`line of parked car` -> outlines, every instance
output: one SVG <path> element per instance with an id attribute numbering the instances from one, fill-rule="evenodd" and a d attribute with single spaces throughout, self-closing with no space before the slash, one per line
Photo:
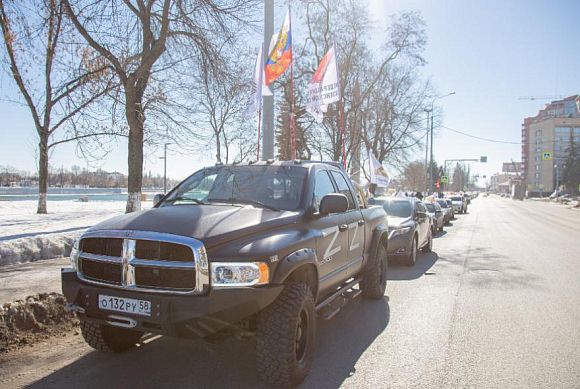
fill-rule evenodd
<path id="1" fill-rule="evenodd" d="M 477 193 L 452 193 L 443 197 L 429 196 L 422 201 L 416 197 L 376 197 L 369 199 L 369 205 L 382 205 L 388 216 L 389 241 L 388 248 L 388 254 L 389 260 L 394 260 L 409 266 L 416 265 L 418 250 L 427 253 L 432 251 L 433 238 L 454 220 L 456 214 L 466 214 L 471 198 L 477 197 Z"/>

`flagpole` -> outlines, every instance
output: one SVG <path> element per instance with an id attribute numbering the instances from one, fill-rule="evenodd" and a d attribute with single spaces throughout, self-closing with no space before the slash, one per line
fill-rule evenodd
<path id="1" fill-rule="evenodd" d="M 258 116 L 257 135 L 258 139 L 257 140 L 257 161 L 261 160 L 260 159 L 260 140 L 261 120 L 262 112 L 262 108 L 261 105 L 258 112 Z"/>
<path id="2" fill-rule="evenodd" d="M 294 122 L 294 87 L 293 64 L 293 51 L 292 46 L 290 48 L 292 51 L 291 55 L 290 72 L 291 83 L 290 86 L 291 91 L 290 92 L 291 96 L 290 107 L 290 133 L 291 155 L 292 160 L 296 159 L 296 136 Z M 288 6 L 289 20 L 289 35 L 292 40 L 292 25 L 291 8 L 292 7 Z"/>
<path id="3" fill-rule="evenodd" d="M 340 133 L 342 152 L 343 165 L 346 172 L 347 165 L 346 162 L 345 131 L 344 118 L 344 109 L 343 94 L 341 90 L 340 77 L 338 61 L 337 47 L 335 42 L 333 38 L 333 42 L 334 54 L 336 59 L 335 64 L 336 62 L 336 71 L 339 83 L 339 92 L 340 96 L 339 103 L 340 127 Z"/>

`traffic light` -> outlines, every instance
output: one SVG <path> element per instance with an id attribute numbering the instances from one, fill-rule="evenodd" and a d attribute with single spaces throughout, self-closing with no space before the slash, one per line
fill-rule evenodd
<path id="1" fill-rule="evenodd" d="M 487 163 L 487 156 L 481 156 L 480 158 L 480 162 L 483 163 Z"/>
<path id="2" fill-rule="evenodd" d="M 436 188 L 439 189 L 440 187 L 440 180 L 437 180 L 436 183 Z"/>

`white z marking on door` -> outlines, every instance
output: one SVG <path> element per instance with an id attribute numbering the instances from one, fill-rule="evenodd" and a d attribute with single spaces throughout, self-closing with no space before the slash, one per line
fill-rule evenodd
<path id="1" fill-rule="evenodd" d="M 351 251 L 355 250 L 360 247 L 360 243 L 358 242 L 356 242 L 358 230 L 359 228 L 358 222 L 350 225 L 349 226 L 349 231 L 352 225 L 354 225 L 355 229 L 353 235 L 352 242 L 351 240 L 349 251 Z"/>
<path id="2" fill-rule="evenodd" d="M 332 233 L 334 233 L 334 235 L 332 239 L 323 256 L 323 261 L 341 251 L 341 246 L 333 247 L 337 239 L 340 232 L 338 226 L 328 228 L 322 231 L 324 238 Z"/>

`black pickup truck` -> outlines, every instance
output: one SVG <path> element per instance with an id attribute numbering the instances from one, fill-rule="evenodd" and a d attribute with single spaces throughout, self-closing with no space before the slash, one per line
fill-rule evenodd
<path id="1" fill-rule="evenodd" d="M 256 337 L 258 373 L 262 380 L 276 386 L 294 385 L 302 381 L 310 370 L 315 342 L 316 315 L 331 318 L 350 299 L 362 293 L 365 298 L 382 299 L 386 289 L 388 226 L 385 211 L 379 206 L 366 208 L 358 202 L 354 186 L 340 167 L 331 163 L 304 161 L 267 161 L 250 164 L 217 166 L 203 169 L 190 176 L 148 210 L 116 217 L 101 223 L 86 231 L 74 246 L 71 256 L 72 268 L 62 269 L 62 286 L 70 308 L 78 313 L 83 337 L 89 345 L 100 351 L 121 352 L 134 346 L 145 332 L 179 337 L 198 338 L 239 330 Z"/>

